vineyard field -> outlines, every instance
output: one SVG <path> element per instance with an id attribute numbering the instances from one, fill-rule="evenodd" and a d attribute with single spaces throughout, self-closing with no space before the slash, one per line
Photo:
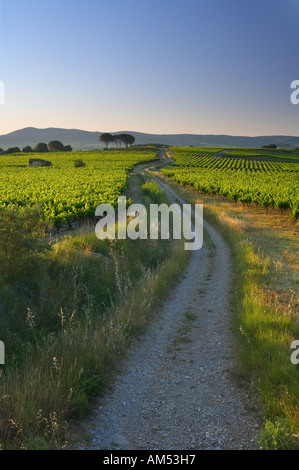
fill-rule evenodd
<path id="1" fill-rule="evenodd" d="M 21 211 L 23 207 L 29 207 L 38 204 L 41 208 L 45 220 L 57 226 L 76 219 L 94 216 L 95 208 L 102 203 L 116 204 L 119 195 L 123 194 L 128 182 L 128 174 L 135 164 L 154 159 L 156 154 L 154 150 L 135 150 L 111 151 L 74 152 L 38 154 L 25 154 L 5 155 L 0 157 L 0 210 L 4 210 L 9 207 Z M 29 158 L 45 158 L 52 163 L 52 166 L 44 167 L 29 167 Z M 75 168 L 76 159 L 80 159 L 86 164 L 82 167 Z"/>
<path id="2" fill-rule="evenodd" d="M 288 210 L 295 219 L 299 219 L 299 151 L 293 151 L 238 149 L 231 150 L 204 148 L 172 148 L 174 164 L 162 170 L 164 174 L 172 178 L 180 184 L 194 186 L 199 192 L 219 195 L 244 204 L 254 204 L 259 205 L 267 209 L 271 206 L 282 211 Z"/>

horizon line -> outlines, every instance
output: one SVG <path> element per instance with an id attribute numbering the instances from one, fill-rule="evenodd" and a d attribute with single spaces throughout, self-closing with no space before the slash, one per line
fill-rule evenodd
<path id="1" fill-rule="evenodd" d="M 116 131 L 104 131 L 90 130 L 75 128 L 50 127 L 40 128 L 31 126 L 26 126 L 28 127 L 21 128 L 8 132 L 5 134 L 0 134 L 0 137 L 4 137 L 15 132 L 16 132 L 28 129 L 39 130 L 43 131 L 44 130 L 52 130 L 77 131 L 95 133 L 100 133 L 98 134 L 107 133 L 121 133 L 130 132 L 139 134 L 143 134 L 163 136 L 175 136 L 179 135 L 194 136 L 217 136 L 240 137 L 252 138 L 265 137 L 292 137 L 299 138 L 299 135 L 285 134 L 263 134 L 255 135 L 233 134 L 212 134 L 214 133 L 206 134 L 201 134 L 185 132 L 177 133 L 163 133 L 139 131 L 130 130 L 130 131 L 126 130 Z"/>

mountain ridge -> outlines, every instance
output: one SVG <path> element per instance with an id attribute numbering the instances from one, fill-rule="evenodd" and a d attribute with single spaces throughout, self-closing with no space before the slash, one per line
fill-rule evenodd
<path id="1" fill-rule="evenodd" d="M 190 134 L 186 133 L 176 134 L 157 134 L 129 131 L 113 131 L 112 134 L 128 133 L 134 136 L 137 144 L 159 143 L 164 145 L 181 146 L 247 147 L 252 148 L 270 144 L 275 144 L 279 147 L 287 148 L 290 147 L 299 147 L 299 136 L 274 135 L 258 136 L 238 136 L 223 134 Z M 0 147 L 4 149 L 11 147 L 18 147 L 22 148 L 28 145 L 34 147 L 37 143 L 42 142 L 47 143 L 52 140 L 58 140 L 62 141 L 64 145 L 71 145 L 74 150 L 90 150 L 103 148 L 104 145 L 98 140 L 102 132 L 81 130 L 82 129 L 68 129 L 51 127 L 42 129 L 31 127 L 25 127 L 0 136 Z"/>

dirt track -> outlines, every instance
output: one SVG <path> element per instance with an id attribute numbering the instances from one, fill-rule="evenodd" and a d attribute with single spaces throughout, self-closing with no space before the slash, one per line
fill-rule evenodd
<path id="1" fill-rule="evenodd" d="M 257 448 L 254 439 L 258 432 L 258 425 L 253 415 L 246 411 L 247 396 L 243 396 L 232 380 L 231 371 L 235 364 L 236 352 L 231 329 L 231 312 L 229 306 L 231 283 L 231 261 L 228 247 L 217 231 L 205 222 L 210 241 L 206 237 L 202 250 L 192 252 L 189 265 L 183 279 L 171 293 L 146 333 L 137 343 L 114 389 L 101 400 L 94 416 L 88 423 L 91 439 L 88 444 L 82 443 L 77 448 L 84 449 L 148 449 L 153 450 L 208 449 L 246 449 Z M 185 203 L 168 186 L 160 182 L 171 202 Z"/>

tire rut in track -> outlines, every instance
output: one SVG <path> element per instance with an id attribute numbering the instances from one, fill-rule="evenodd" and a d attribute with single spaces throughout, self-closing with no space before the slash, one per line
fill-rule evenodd
<path id="1" fill-rule="evenodd" d="M 236 350 L 231 329 L 230 293 L 231 285 L 231 261 L 228 247 L 216 230 L 205 222 L 205 227 L 214 246 L 205 240 L 201 250 L 191 252 L 190 262 L 182 280 L 172 291 L 145 334 L 136 344 L 118 379 L 113 391 L 108 392 L 100 402 L 93 418 L 88 421 L 89 444 L 81 443 L 79 449 L 139 449 L 162 450 L 211 449 L 246 449 L 257 448 L 254 439 L 259 430 L 256 418 L 246 410 L 246 402 L 231 378 L 231 371 L 235 363 Z M 172 202 L 185 203 L 170 187 L 155 178 Z M 186 315 L 192 315 L 186 339 L 180 336 L 186 323 Z"/>

